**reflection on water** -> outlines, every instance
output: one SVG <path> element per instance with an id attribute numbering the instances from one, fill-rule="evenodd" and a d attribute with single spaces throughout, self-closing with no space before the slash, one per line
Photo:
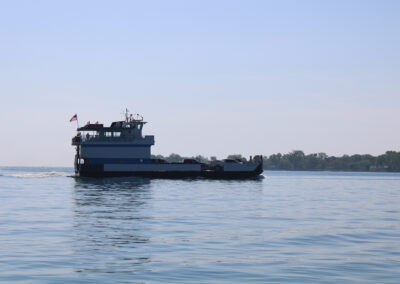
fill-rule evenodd
<path id="1" fill-rule="evenodd" d="M 221 238 L 225 238 L 226 232 L 220 231 L 220 227 L 236 221 L 236 217 L 225 216 L 227 205 L 234 206 L 230 200 L 234 195 L 244 204 L 251 202 L 258 204 L 262 193 L 262 179 L 239 181 L 217 181 L 201 179 L 187 180 L 168 180 L 131 178 L 108 178 L 104 179 L 86 178 L 75 178 L 73 197 L 73 219 L 74 239 L 72 245 L 76 261 L 74 271 L 83 274 L 100 275 L 106 273 L 112 273 L 125 276 L 150 271 L 155 274 L 160 263 L 168 264 L 167 269 L 190 263 L 182 249 L 191 244 L 205 245 L 209 247 L 214 247 L 213 242 L 219 243 Z M 203 258 L 201 250 L 192 252 L 198 259 Z M 249 206 L 248 211 L 251 215 L 254 209 Z M 222 220 L 223 215 L 228 219 L 228 223 Z M 246 190 L 250 190 L 253 194 L 248 194 Z M 231 207 L 232 213 L 237 209 Z"/>
<path id="2" fill-rule="evenodd" d="M 147 179 L 133 178 L 112 178 L 106 179 L 76 178 L 74 188 L 74 222 L 75 238 L 73 245 L 77 259 L 76 272 L 100 272 L 105 273 L 126 272 L 133 272 L 142 264 L 150 261 L 149 253 L 145 249 L 145 244 L 149 242 L 149 238 L 144 220 L 151 218 L 146 213 L 149 206 L 147 202 L 151 197 L 149 186 L 151 181 Z"/>

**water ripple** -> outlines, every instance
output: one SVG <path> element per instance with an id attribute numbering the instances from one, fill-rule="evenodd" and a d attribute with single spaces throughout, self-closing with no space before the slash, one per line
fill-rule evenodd
<path id="1" fill-rule="evenodd" d="M 0 281 L 9 282 L 119 282 L 152 283 L 156 282 L 245 283 L 253 282 L 272 283 L 400 283 L 400 245 L 400 174 L 276 172 L 263 173 L 268 177 L 262 180 L 233 181 L 191 180 L 156 180 L 132 178 L 109 178 L 103 179 L 73 178 L 72 169 L 32 168 L 0 168 L 0 201 Z"/>

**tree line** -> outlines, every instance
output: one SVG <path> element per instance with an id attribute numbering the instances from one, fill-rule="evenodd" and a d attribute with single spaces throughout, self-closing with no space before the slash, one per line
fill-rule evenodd
<path id="1" fill-rule="evenodd" d="M 353 155 L 344 155 L 340 157 L 329 156 L 325 153 L 316 153 L 305 155 L 303 151 L 296 150 L 284 155 L 280 154 L 274 154 L 268 157 L 264 158 L 264 169 L 273 170 L 296 170 L 319 171 L 375 171 L 400 172 L 400 152 L 392 151 L 388 151 L 384 154 L 377 156 L 367 154 L 361 155 L 357 154 Z"/>
<path id="2" fill-rule="evenodd" d="M 302 150 L 296 150 L 286 154 L 279 153 L 268 156 L 264 156 L 264 170 L 280 170 L 303 171 L 357 171 L 361 172 L 370 171 L 376 172 L 380 171 L 387 172 L 400 172 L 400 152 L 392 151 L 388 151 L 384 154 L 376 156 L 365 154 L 361 155 L 357 154 L 353 155 L 344 155 L 340 157 L 329 156 L 325 153 L 314 153 L 306 155 Z M 173 153 L 166 157 L 159 155 L 152 155 L 152 158 L 157 159 L 162 159 L 168 162 L 180 162 L 184 159 L 194 159 L 200 162 L 205 163 L 209 162 L 213 160 L 217 160 L 217 158 L 213 156 L 209 158 L 201 155 L 190 157 L 184 157 L 177 154 Z M 234 154 L 227 157 L 229 159 L 234 159 L 247 160 L 241 154 Z"/>

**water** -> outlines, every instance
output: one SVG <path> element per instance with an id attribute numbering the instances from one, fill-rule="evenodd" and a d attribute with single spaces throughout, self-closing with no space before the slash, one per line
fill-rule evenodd
<path id="1" fill-rule="evenodd" d="M 251 282 L 274 283 L 400 283 L 400 174 L 376 173 L 265 172 L 266 179 L 239 181 L 188 180 L 156 180 L 133 178 L 84 179 L 71 177 L 72 168 L 0 168 L 0 282 L 79 282 L 190 283 L 247 283 Z"/>

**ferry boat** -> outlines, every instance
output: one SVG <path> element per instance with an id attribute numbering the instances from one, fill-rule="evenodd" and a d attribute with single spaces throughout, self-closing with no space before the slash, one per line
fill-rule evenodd
<path id="1" fill-rule="evenodd" d="M 85 126 L 77 128 L 77 135 L 72 138 L 72 145 L 76 147 L 76 152 L 74 165 L 76 176 L 100 177 L 115 176 L 135 176 L 157 178 L 195 178 L 200 177 L 218 179 L 241 179 L 258 177 L 263 172 L 263 159 L 261 155 L 251 157 L 248 161 L 244 159 L 228 159 L 212 161 L 209 163 L 202 163 L 194 159 L 185 159 L 180 162 L 168 162 L 162 159 L 153 159 L 151 156 L 151 147 L 155 142 L 154 136 L 150 135 L 142 135 L 143 126 L 146 124 L 142 116 L 131 114 L 127 110 L 125 114 L 125 120 L 112 122 L 110 126 L 106 127 L 102 124 L 88 122 Z"/>

